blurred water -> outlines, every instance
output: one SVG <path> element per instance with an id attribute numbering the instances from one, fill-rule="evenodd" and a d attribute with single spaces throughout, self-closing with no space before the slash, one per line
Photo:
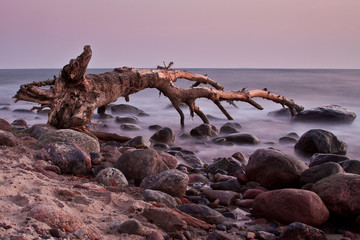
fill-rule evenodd
<path id="1" fill-rule="evenodd" d="M 182 139 L 178 137 L 182 132 L 188 133 L 192 127 L 202 124 L 198 117 L 191 118 L 186 109 L 182 109 L 186 115 L 185 124 L 185 129 L 181 129 L 179 115 L 173 108 L 169 108 L 170 102 L 167 98 L 160 96 L 156 89 L 147 89 L 136 94 L 131 95 L 129 104 L 138 107 L 150 115 L 149 117 L 140 117 L 140 125 L 144 130 L 132 132 L 122 130 L 114 118 L 104 120 L 96 127 L 102 131 L 114 132 L 131 137 L 141 135 L 149 137 L 154 133 L 147 129 L 149 125 L 157 124 L 170 127 L 176 132 L 177 136 L 175 144 L 187 149 L 195 151 L 204 162 L 209 162 L 213 157 L 229 156 L 238 151 L 242 152 L 248 156 L 258 148 L 267 147 L 275 147 L 287 153 L 294 155 L 293 145 L 283 145 L 278 143 L 278 139 L 291 132 L 295 132 L 300 136 L 305 132 L 313 128 L 320 128 L 328 130 L 337 135 L 340 139 L 348 144 L 348 156 L 354 159 L 360 159 L 360 123 L 358 118 L 352 125 L 335 125 L 300 123 L 295 123 L 287 119 L 281 119 L 270 117 L 266 113 L 282 108 L 278 104 L 262 99 L 255 99 L 264 107 L 264 111 L 259 111 L 248 104 L 239 102 L 237 109 L 224 103 L 226 108 L 237 122 L 243 126 L 241 132 L 253 133 L 260 139 L 261 143 L 255 146 L 226 146 L 197 144 L 191 139 Z M 294 99 L 297 104 L 310 108 L 331 104 L 337 104 L 348 108 L 359 116 L 360 112 L 360 98 L 358 94 L 360 87 L 360 70 L 320 70 L 298 69 L 185 69 L 193 73 L 207 74 L 213 79 L 225 87 L 227 91 L 239 90 L 245 87 L 249 89 L 266 88 L 272 92 Z M 34 104 L 21 101 L 15 104 L 12 97 L 23 83 L 52 79 L 54 75 L 58 75 L 60 69 L 17 69 L 15 70 L 0 70 L 0 108 L 8 107 L 8 110 L 0 110 L 0 117 L 12 121 L 18 118 L 23 118 L 31 125 L 38 123 L 46 123 L 48 116 L 34 113 L 13 112 L 17 109 L 31 109 Z M 196 103 L 204 112 L 221 119 L 211 121 L 218 129 L 228 121 L 212 102 L 201 99 Z M 175 85 L 182 87 L 189 87 L 194 83 L 181 79 Z M 89 69 L 87 73 L 102 73 L 112 69 Z M 116 103 L 125 103 L 125 99 L 121 98 Z M 101 121 L 94 118 L 94 122 Z M 111 114 L 110 109 L 106 112 Z M 106 124 L 107 128 L 102 127 Z"/>

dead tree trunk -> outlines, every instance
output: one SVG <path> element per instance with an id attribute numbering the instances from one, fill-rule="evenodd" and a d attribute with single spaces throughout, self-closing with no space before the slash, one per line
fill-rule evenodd
<path id="1" fill-rule="evenodd" d="M 193 74 L 185 71 L 169 69 L 172 64 L 171 62 L 168 67 L 159 67 L 155 70 L 149 69 L 136 69 L 125 67 L 115 69 L 111 72 L 107 72 L 102 74 L 91 74 L 85 75 L 87 67 L 92 55 L 91 46 L 85 46 L 83 53 L 74 60 L 73 58 L 68 65 L 64 66 L 59 75 L 52 80 L 31 83 L 22 85 L 14 97 L 17 101 L 21 100 L 33 102 L 41 104 L 41 107 L 35 107 L 32 109 L 41 109 L 47 107 L 51 108 L 48 118 L 48 123 L 57 128 L 83 128 L 91 121 L 95 110 L 104 111 L 104 106 L 115 101 L 120 97 L 124 97 L 128 100 L 129 95 L 147 88 L 156 88 L 169 99 L 174 107 L 180 115 L 181 125 L 184 126 L 184 115 L 179 106 L 181 102 L 187 104 L 190 110 L 191 116 L 198 115 L 204 123 L 209 123 L 207 117 L 195 104 L 196 99 L 201 98 L 206 98 L 212 101 L 223 113 L 229 120 L 233 119 L 221 104 L 222 101 L 227 101 L 231 103 L 234 101 L 241 101 L 246 102 L 261 110 L 263 108 L 252 99 L 258 97 L 267 99 L 288 107 L 292 114 L 303 110 L 303 108 L 285 97 L 271 93 L 267 89 L 257 90 L 224 91 L 223 87 L 205 75 Z M 185 89 L 179 88 L 173 85 L 176 80 L 181 78 L 196 82 L 191 88 Z M 201 84 L 212 86 L 211 87 L 199 86 Z M 44 89 L 43 86 L 50 86 L 50 89 Z"/>

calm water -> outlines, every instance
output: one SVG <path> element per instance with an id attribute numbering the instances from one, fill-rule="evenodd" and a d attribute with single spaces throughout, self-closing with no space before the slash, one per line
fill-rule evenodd
<path id="1" fill-rule="evenodd" d="M 315 70 L 253 69 L 186 69 L 193 73 L 207 74 L 213 79 L 224 86 L 226 90 L 239 90 L 245 87 L 249 89 L 262 88 L 266 87 L 272 92 L 294 99 L 298 104 L 307 108 L 311 108 L 329 104 L 336 104 L 341 105 L 360 115 L 360 70 Z M 229 156 L 233 153 L 239 151 L 248 156 L 259 147 L 275 147 L 287 153 L 294 155 L 293 145 L 283 145 L 278 143 L 279 138 L 291 132 L 295 132 L 300 136 L 305 132 L 313 128 L 320 128 L 328 130 L 337 135 L 339 139 L 348 144 L 348 156 L 354 159 L 360 159 L 360 123 L 358 117 L 352 125 L 334 125 L 299 123 L 294 123 L 286 119 L 280 119 L 267 116 L 268 112 L 279 109 L 280 105 L 261 99 L 256 100 L 265 108 L 260 111 L 245 103 L 238 102 L 238 109 L 223 103 L 235 120 L 243 126 L 241 132 L 255 134 L 262 142 L 256 146 L 226 146 L 194 144 L 195 140 L 185 140 L 177 137 L 175 144 L 184 148 L 195 151 L 204 162 L 209 162 L 213 157 Z M 139 125 L 145 130 L 133 132 L 123 131 L 114 119 L 102 120 L 102 124 L 98 125 L 98 130 L 113 132 L 131 137 L 141 135 L 149 137 L 154 133 L 148 130 L 148 126 L 155 124 L 171 127 L 178 135 L 184 132 L 188 133 L 192 127 L 202 124 L 198 117 L 191 118 L 187 110 L 183 110 L 186 115 L 184 131 L 180 127 L 180 119 L 176 111 L 168 107 L 170 103 L 168 99 L 159 95 L 157 90 L 149 89 L 130 96 L 130 104 L 143 110 L 151 116 L 141 117 Z M 34 113 L 24 113 L 12 112 L 16 109 L 31 109 L 33 103 L 21 102 L 14 104 L 12 97 L 16 92 L 21 84 L 48 79 L 59 73 L 59 69 L 28 69 L 24 70 L 0 70 L 0 108 L 8 107 L 8 110 L 0 110 L 0 117 L 12 121 L 18 118 L 23 118 L 31 125 L 38 123 L 46 123 L 48 116 Z M 219 129 L 224 123 L 228 122 L 217 107 L 207 100 L 200 100 L 196 103 L 205 113 L 219 118 L 210 122 Z M 192 83 L 181 79 L 175 84 L 182 87 L 190 87 Z M 112 69 L 89 69 L 87 73 L 101 73 Z M 115 103 L 125 103 L 125 99 L 121 98 Z M 100 120 L 94 119 L 94 123 Z M 109 108 L 107 113 L 111 113 Z M 105 123 L 108 127 L 104 128 Z"/>

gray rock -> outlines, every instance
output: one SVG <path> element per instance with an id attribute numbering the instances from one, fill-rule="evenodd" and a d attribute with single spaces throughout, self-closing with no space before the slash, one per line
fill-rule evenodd
<path id="1" fill-rule="evenodd" d="M 95 139 L 84 133 L 69 129 L 61 129 L 59 130 L 46 132 L 39 137 L 37 144 L 37 146 L 42 148 L 43 147 L 50 143 L 59 142 L 64 142 L 73 143 L 78 145 L 88 152 L 100 152 L 100 146 L 98 140 Z"/>
<path id="2" fill-rule="evenodd" d="M 15 120 L 10 124 L 16 128 L 27 128 L 28 126 L 27 122 L 23 119 L 17 119 Z"/>
<path id="3" fill-rule="evenodd" d="M 126 178 L 123 173 L 119 170 L 115 168 L 110 167 L 110 168 L 103 169 L 97 174 L 95 179 L 100 183 L 101 183 L 107 186 L 121 187 L 125 187 L 128 186 L 128 182 Z"/>
<path id="4" fill-rule="evenodd" d="M 260 142 L 258 138 L 255 136 L 251 134 L 245 133 L 236 133 L 232 134 L 224 136 L 224 137 L 226 140 L 227 141 L 236 144 L 249 144 L 254 145 L 252 144 L 257 144 Z"/>
<path id="5" fill-rule="evenodd" d="M 17 140 L 14 134 L 10 132 L 2 130 L 0 130 L 0 145 L 2 145 L 12 147 L 16 145 L 17 145 Z"/>
<path id="6" fill-rule="evenodd" d="M 360 160 L 347 160 L 345 161 L 339 162 L 339 163 L 345 171 L 345 172 L 350 173 L 359 174 L 360 176 Z"/>
<path id="7" fill-rule="evenodd" d="M 122 223 L 117 227 L 117 231 L 120 233 L 134 234 L 137 235 L 144 235 L 145 233 L 145 232 L 142 225 L 138 220 L 134 219 L 128 219 Z"/>
<path id="8" fill-rule="evenodd" d="M 119 127 L 123 130 L 130 131 L 138 131 L 143 129 L 139 126 L 135 124 L 125 123 L 126 124 L 123 124 Z"/>
<path id="9" fill-rule="evenodd" d="M 189 178 L 188 175 L 180 171 L 175 169 L 170 169 L 172 170 L 167 170 L 155 175 L 148 176 L 143 179 L 140 185 L 140 187 L 147 189 L 158 190 L 166 193 L 172 196 L 177 197 L 181 197 L 185 196 L 186 188 L 189 182 Z"/>
<path id="10" fill-rule="evenodd" d="M 208 124 L 202 124 L 194 128 L 190 131 L 190 135 L 197 138 L 207 137 L 211 137 L 216 136 L 220 133 L 219 132 L 215 126 Z"/>
<path id="11" fill-rule="evenodd" d="M 138 115 L 145 114 L 145 112 L 144 111 L 137 108 L 133 106 L 126 104 L 119 104 L 111 107 L 112 114 L 113 113 L 115 113 L 125 115 L 129 115 L 133 114 Z"/>
<path id="12" fill-rule="evenodd" d="M 220 128 L 220 133 L 222 134 L 226 134 L 239 133 L 239 128 L 240 130 L 241 126 L 239 123 L 231 122 L 229 122 L 225 124 Z"/>
<path id="13" fill-rule="evenodd" d="M 248 163 L 245 168 L 246 175 L 250 181 L 254 181 L 260 183 L 263 187 L 271 189 L 283 188 L 288 187 L 296 186 L 303 171 L 304 171 L 308 168 L 305 163 L 290 155 L 286 154 L 274 149 L 257 149 L 250 157 Z"/>
<path id="14" fill-rule="evenodd" d="M 213 163 L 209 164 L 207 168 L 204 170 L 207 172 L 214 174 L 220 169 L 225 171 L 231 175 L 236 171 L 240 169 L 243 169 L 242 164 L 238 161 L 231 157 L 227 158 L 223 157 L 224 158 L 220 158 L 214 159 Z"/>
<path id="15" fill-rule="evenodd" d="M 127 142 L 126 141 L 125 147 L 130 147 L 138 149 L 147 149 L 151 147 L 151 142 L 149 140 L 142 136 L 138 136 L 132 139 Z"/>
<path id="16" fill-rule="evenodd" d="M 345 154 L 346 154 L 347 146 L 344 142 L 340 141 L 334 134 L 328 131 L 321 129 L 312 129 L 302 135 L 299 140 L 295 145 L 295 149 L 301 152 L 309 154 L 320 153 Z"/>
<path id="17" fill-rule="evenodd" d="M 143 194 L 144 197 L 146 201 L 153 201 L 158 203 L 162 203 L 166 204 L 169 208 L 175 208 L 177 205 L 175 198 L 168 194 L 160 191 L 148 189 L 146 189 Z"/>
<path id="18" fill-rule="evenodd" d="M 115 121 L 118 123 L 130 123 L 135 124 L 139 122 L 138 118 L 134 117 L 136 116 L 123 117 L 119 117 L 119 116 L 115 118 Z"/>
<path id="19" fill-rule="evenodd" d="M 343 173 L 344 169 L 337 163 L 331 162 L 327 162 L 310 168 L 305 170 L 301 175 L 300 178 L 300 185 L 304 185 L 308 183 L 315 183 L 320 180 L 331 175 L 338 173 Z"/>
<path id="20" fill-rule="evenodd" d="M 223 223 L 226 219 L 222 214 L 204 205 L 200 204 L 194 205 L 196 204 L 184 204 L 177 207 L 179 210 L 184 212 L 194 217 L 204 221 L 211 224 L 219 224 Z"/>
<path id="21" fill-rule="evenodd" d="M 324 106 L 306 110 L 300 112 L 296 115 L 295 116 L 294 120 L 298 121 L 307 122 L 318 122 L 325 123 L 323 122 L 332 123 L 345 123 L 350 124 L 354 121 L 356 117 L 355 113 L 348 110 L 348 109 L 338 105 L 327 105 L 329 106 Z"/>
<path id="22" fill-rule="evenodd" d="M 187 226 L 186 222 L 181 219 L 175 211 L 165 208 L 152 207 L 144 209 L 144 210 L 142 214 L 149 222 L 151 222 L 164 230 L 164 231 L 169 232 L 173 232 L 180 231 L 184 230 Z"/>
<path id="23" fill-rule="evenodd" d="M 56 129 L 57 128 L 50 126 L 52 125 L 44 124 L 35 124 L 37 125 L 33 125 L 28 131 L 29 135 L 34 138 L 37 139 L 39 139 L 42 135 L 47 133 L 51 131 L 55 131 Z"/>
<path id="24" fill-rule="evenodd" d="M 291 117 L 291 113 L 289 108 L 281 108 L 281 109 L 269 112 L 268 113 L 267 115 L 274 117 Z"/>
<path id="25" fill-rule="evenodd" d="M 163 143 L 168 144 L 172 144 L 175 140 L 175 135 L 172 129 L 167 127 L 166 127 L 158 129 L 153 135 L 152 135 L 150 139 L 151 141 Z"/>
<path id="26" fill-rule="evenodd" d="M 331 162 L 338 163 L 347 160 L 349 160 L 349 158 L 345 156 L 336 154 L 329 154 L 315 153 L 310 159 L 309 167 L 311 167 L 319 165 L 324 163 Z"/>
<path id="27" fill-rule="evenodd" d="M 290 224 L 284 229 L 284 230 L 279 237 L 279 240 L 301 240 L 306 239 L 327 240 L 327 239 L 323 231 L 319 229 L 313 227 L 299 222 L 295 222 Z"/>

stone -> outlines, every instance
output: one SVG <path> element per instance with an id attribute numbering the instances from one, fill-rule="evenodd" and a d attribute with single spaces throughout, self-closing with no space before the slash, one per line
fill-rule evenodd
<path id="1" fill-rule="evenodd" d="M 296 144 L 298 140 L 295 138 L 287 136 L 286 136 L 279 138 L 279 143 L 284 144 Z"/>
<path id="2" fill-rule="evenodd" d="M 239 128 L 240 130 L 241 126 L 239 123 L 233 122 L 229 122 L 225 124 L 220 128 L 220 134 L 226 134 L 239 133 Z"/>
<path id="3" fill-rule="evenodd" d="M 267 115 L 269 116 L 276 117 L 287 117 L 287 118 L 291 117 L 290 109 L 288 108 L 281 108 L 281 109 L 269 112 L 268 113 Z"/>
<path id="4" fill-rule="evenodd" d="M 139 123 L 139 119 L 138 118 L 134 116 L 122 117 L 117 116 L 115 119 L 116 122 L 119 123 L 130 123 L 134 124 Z"/>
<path id="5" fill-rule="evenodd" d="M 311 167 L 316 166 L 324 163 L 331 162 L 338 163 L 347 160 L 349 160 L 349 158 L 345 156 L 336 154 L 330 154 L 316 153 L 310 158 L 309 167 Z"/>
<path id="6" fill-rule="evenodd" d="M 211 224 L 219 224 L 223 223 L 226 219 L 222 214 L 204 205 L 200 204 L 194 205 L 196 204 L 184 204 L 177 207 L 180 211 L 184 212 L 194 217 L 204 221 Z"/>
<path id="7" fill-rule="evenodd" d="M 345 172 L 350 173 L 359 174 L 360 176 L 360 160 L 345 160 L 347 161 L 343 161 L 339 162 L 339 163 L 344 170 Z"/>
<path id="8" fill-rule="evenodd" d="M 256 239 L 261 240 L 277 240 L 277 239 L 276 235 L 273 234 L 268 232 L 262 231 L 257 231 L 255 237 Z"/>
<path id="9" fill-rule="evenodd" d="M 344 154 L 346 154 L 347 149 L 347 145 L 343 142 L 338 139 L 334 134 L 328 131 L 321 129 L 312 129 L 303 134 L 295 145 L 295 150 L 308 154 L 321 153 Z"/>
<path id="10" fill-rule="evenodd" d="M 142 115 L 146 113 L 144 111 L 139 109 L 136 107 L 126 104 L 119 104 L 117 105 L 111 106 L 111 112 L 123 115 L 131 115 L 133 114 L 138 115 Z"/>
<path id="11" fill-rule="evenodd" d="M 17 145 L 17 140 L 14 134 L 10 132 L 4 130 L 0 130 L 0 145 L 2 145 L 12 147 L 16 145 Z"/>
<path id="12" fill-rule="evenodd" d="M 311 109 L 307 109 L 302 111 L 295 115 L 294 121 L 295 120 L 297 121 L 308 122 L 333 123 L 341 123 L 350 124 L 354 121 L 356 117 L 355 113 L 350 111 L 346 108 L 338 105 L 326 105 L 328 106 L 324 106 Z"/>
<path id="13" fill-rule="evenodd" d="M 284 230 L 279 237 L 279 240 L 301 240 L 306 239 L 327 240 L 327 239 L 323 231 L 314 227 L 305 224 L 300 222 L 295 222 L 290 224 L 284 229 Z"/>
<path id="14" fill-rule="evenodd" d="M 15 120 L 10 124 L 16 128 L 27 128 L 28 126 L 27 122 L 23 119 L 17 119 Z"/>
<path id="15" fill-rule="evenodd" d="M 328 162 L 322 164 L 311 167 L 303 172 L 300 177 L 300 184 L 303 185 L 310 183 L 315 183 L 320 180 L 328 176 L 338 173 L 343 173 L 344 169 L 337 163 L 332 162 Z"/>
<path id="16" fill-rule="evenodd" d="M 222 231 L 218 231 L 216 230 L 212 232 L 206 239 L 207 240 L 237 240 L 242 239 L 238 237 L 240 236 L 233 235 Z"/>
<path id="17" fill-rule="evenodd" d="M 30 136 L 36 139 L 39 139 L 42 135 L 47 133 L 51 131 L 55 131 L 56 129 L 56 128 L 50 125 L 46 124 L 35 124 L 28 130 L 29 136 Z"/>
<path id="18" fill-rule="evenodd" d="M 237 179 L 229 179 L 229 180 L 221 182 L 213 183 L 209 186 L 213 189 L 218 190 L 227 190 L 231 191 L 240 192 L 245 191 L 246 187 L 240 184 Z"/>
<path id="19" fill-rule="evenodd" d="M 195 174 L 191 174 L 187 177 L 189 177 L 189 184 L 197 183 L 198 182 L 204 184 L 208 183 L 209 181 L 209 179 L 202 174 L 198 173 L 193 173 Z"/>
<path id="20" fill-rule="evenodd" d="M 157 231 L 154 231 L 149 234 L 147 236 L 145 240 L 165 240 L 165 239 L 161 233 Z"/>
<path id="21" fill-rule="evenodd" d="M 151 142 L 149 140 L 142 136 L 138 136 L 134 138 L 133 138 L 127 142 L 126 143 L 124 146 L 138 149 L 147 149 L 151 147 Z"/>
<path id="22" fill-rule="evenodd" d="M 41 135 L 38 140 L 37 145 L 39 147 L 45 147 L 47 144 L 55 142 L 64 142 L 73 143 L 78 145 L 83 148 L 86 152 L 100 152 L 100 146 L 98 140 L 95 139 L 84 133 L 69 129 L 62 129 L 54 131 L 50 131 Z"/>
<path id="23" fill-rule="evenodd" d="M 220 133 L 219 132 L 215 126 L 208 124 L 202 124 L 194 128 L 190 131 L 190 135 L 197 138 L 210 137 L 216 136 Z"/>
<path id="24" fill-rule="evenodd" d="M 188 175 L 180 171 L 175 169 L 170 169 L 172 170 L 167 170 L 159 173 L 155 175 L 148 176 L 143 179 L 140 185 L 140 187 L 147 189 L 158 190 L 166 193 L 172 196 L 177 197 L 183 197 L 185 194 L 187 185 L 188 185 L 189 180 Z"/>
<path id="25" fill-rule="evenodd" d="M 165 152 L 160 151 L 158 152 L 162 161 L 171 169 L 175 169 L 177 167 L 178 163 L 178 161 L 176 157 L 172 156 L 172 155 Z"/>
<path id="26" fill-rule="evenodd" d="M 106 186 L 120 187 L 124 187 L 128 186 L 128 182 L 126 178 L 123 173 L 119 170 L 115 168 L 109 167 L 111 168 L 107 168 L 103 169 L 97 174 L 95 179 L 100 183 L 105 185 Z"/>
<path id="27" fill-rule="evenodd" d="M 224 158 L 217 158 L 213 160 L 213 163 L 209 164 L 207 168 L 205 170 L 206 172 L 214 174 L 220 169 L 225 171 L 229 173 L 229 175 L 230 175 L 240 169 L 243 169 L 242 164 L 238 161 L 231 157 L 227 158 L 223 157 Z"/>
<path id="28" fill-rule="evenodd" d="M 175 198 L 168 194 L 160 191 L 148 189 L 145 189 L 143 195 L 146 201 L 160 203 L 166 204 L 165 205 L 170 208 L 175 208 L 177 205 Z"/>
<path id="29" fill-rule="evenodd" d="M 170 169 L 163 160 L 158 152 L 152 149 L 139 149 L 137 150 L 129 150 L 123 153 L 119 158 L 115 164 L 115 168 L 119 169 L 125 176 L 129 180 L 133 179 L 136 184 L 140 184 L 143 179 L 148 176 L 157 174 L 164 171 Z"/>
<path id="30" fill-rule="evenodd" d="M 149 207 L 151 208 L 145 208 L 142 214 L 148 221 L 156 225 L 161 228 L 165 231 L 168 232 L 172 232 L 181 231 L 186 228 L 187 228 L 187 225 L 185 221 L 184 221 L 173 211 L 171 209 L 154 207 Z"/>
<path id="31" fill-rule="evenodd" d="M 329 217 L 329 211 L 319 196 L 313 192 L 300 189 L 289 189 L 282 189 L 264 192 L 260 194 L 254 199 L 253 205 L 253 213 L 255 217 L 263 217 L 277 221 L 283 224 L 289 224 L 293 222 L 301 222 L 313 226 L 318 226 L 326 222 Z"/>
<path id="32" fill-rule="evenodd" d="M 315 183 L 311 190 L 317 193 L 324 202 L 328 209 L 338 215 L 347 217 L 360 215 L 360 203 L 359 199 L 360 195 L 360 175 L 348 173 L 338 173 L 325 178 Z"/>
<path id="33" fill-rule="evenodd" d="M 123 233 L 139 235 L 144 235 L 145 233 L 145 231 L 142 225 L 138 220 L 134 219 L 128 219 L 120 224 L 117 228 L 117 230 L 119 233 Z"/>
<path id="34" fill-rule="evenodd" d="M 167 127 L 166 127 L 158 129 L 151 137 L 150 140 L 154 142 L 158 142 L 168 144 L 173 144 L 175 140 L 175 135 L 172 129 Z"/>
<path id="35" fill-rule="evenodd" d="M 139 126 L 135 124 L 125 123 L 126 124 L 123 124 L 119 127 L 123 130 L 128 131 L 138 131 L 143 129 Z"/>
<path id="36" fill-rule="evenodd" d="M 248 163 L 245 168 L 246 176 L 250 181 L 254 181 L 260 183 L 264 187 L 270 189 L 274 189 L 281 188 L 290 187 L 298 185 L 298 181 L 303 171 L 304 171 L 308 168 L 305 163 L 290 155 L 282 153 L 281 151 L 273 149 L 257 149 L 250 157 Z"/>
<path id="37" fill-rule="evenodd" d="M 240 162 L 240 163 L 246 165 L 247 163 L 247 161 L 243 153 L 239 152 L 237 152 L 235 153 L 231 156 Z"/>
<path id="38" fill-rule="evenodd" d="M 7 120 L 0 118 L 0 130 L 9 131 L 11 131 L 12 130 L 12 126 L 11 125 Z"/>
<path id="39" fill-rule="evenodd" d="M 258 189 L 249 189 L 245 191 L 243 195 L 243 199 L 253 199 L 255 198 L 260 194 L 266 191 L 267 191 L 267 190 L 260 188 L 256 188 Z"/>
<path id="40" fill-rule="evenodd" d="M 260 141 L 257 137 L 252 134 L 244 133 L 234 133 L 232 134 L 231 134 L 223 136 L 226 140 L 228 142 L 230 142 L 236 144 L 241 144 L 239 145 L 246 144 L 255 145 L 259 143 L 260 143 Z"/>
<path id="41" fill-rule="evenodd" d="M 89 154 L 81 147 L 75 144 L 67 142 L 57 142 L 55 143 L 51 143 L 46 146 L 38 152 L 37 157 L 38 159 L 42 159 L 50 161 L 61 169 L 62 173 L 71 174 L 82 174 L 86 175 L 90 173 L 92 165 L 91 164 L 91 158 Z"/>
<path id="42" fill-rule="evenodd" d="M 204 189 L 202 192 L 202 193 L 209 201 L 213 202 L 218 199 L 220 204 L 225 206 L 229 206 L 234 204 L 236 200 L 240 198 L 241 196 L 240 194 L 232 191 L 222 190 Z"/>

